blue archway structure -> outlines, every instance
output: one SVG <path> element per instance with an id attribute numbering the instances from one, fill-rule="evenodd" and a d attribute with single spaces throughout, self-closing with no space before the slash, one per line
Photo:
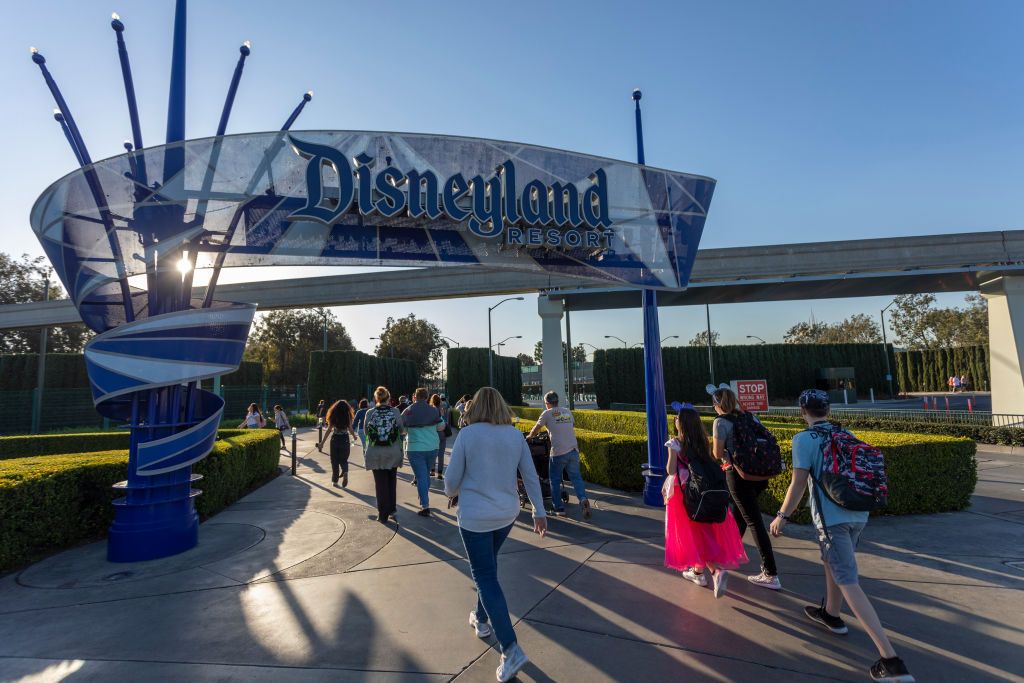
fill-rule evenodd
<path id="1" fill-rule="evenodd" d="M 171 555 L 194 546 L 199 538 L 191 465 L 210 453 L 223 412 L 223 400 L 200 387 L 201 380 L 230 372 L 238 365 L 256 308 L 214 299 L 218 274 L 223 267 L 274 265 L 446 266 L 476 264 L 534 272 L 566 274 L 646 291 L 686 287 L 715 185 L 712 179 L 599 157 L 516 143 L 462 137 L 382 132 L 288 130 L 311 95 L 307 94 L 281 131 L 223 136 L 248 46 L 243 46 L 216 137 L 184 140 L 184 0 L 177 0 L 167 145 L 143 148 L 120 19 L 114 18 L 135 143 L 122 155 L 93 163 L 41 54 L 33 53 L 61 112 L 56 116 L 82 166 L 46 189 L 32 208 L 31 226 L 86 324 L 97 333 L 84 350 L 95 404 L 101 415 L 127 423 L 131 433 L 128 475 L 109 536 L 108 557 L 114 561 L 135 561 Z M 198 268 L 212 269 L 204 298 L 192 297 L 192 274 Z M 660 440 L 650 453 L 661 453 Z"/>

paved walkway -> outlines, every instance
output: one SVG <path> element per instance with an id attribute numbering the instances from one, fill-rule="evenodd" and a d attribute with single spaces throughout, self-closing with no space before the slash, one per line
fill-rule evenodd
<path id="1" fill-rule="evenodd" d="M 202 525 L 200 547 L 174 558 L 131 565 L 107 564 L 102 543 L 70 550 L 0 580 L 0 681 L 275 681 L 493 681 L 498 655 L 492 644 L 476 639 L 465 621 L 475 599 L 457 529 L 439 489 L 432 494 L 438 512 L 430 519 L 417 517 L 408 467 L 399 482 L 401 531 L 373 522 L 372 479 L 355 448 L 350 489 L 331 488 L 328 457 L 316 452 L 309 432 L 302 434 L 298 477 L 283 475 Z M 822 591 L 822 568 L 808 529 L 798 529 L 776 544 L 785 591 L 776 593 L 753 587 L 734 572 L 729 594 L 720 600 L 661 567 L 661 511 L 643 507 L 636 496 L 596 490 L 597 512 L 588 524 L 571 505 L 569 519 L 553 521 L 546 539 L 531 534 L 523 514 L 502 554 L 501 574 L 521 643 L 533 661 L 519 677 L 524 681 L 774 681 L 867 680 L 866 667 L 876 658 L 870 642 L 852 618 L 849 637 L 833 637 L 805 619 L 801 606 L 818 602 Z M 874 520 L 862 541 L 862 575 L 884 621 L 919 681 L 1024 681 L 1024 459 L 999 453 L 980 453 L 981 480 L 970 512 Z"/>

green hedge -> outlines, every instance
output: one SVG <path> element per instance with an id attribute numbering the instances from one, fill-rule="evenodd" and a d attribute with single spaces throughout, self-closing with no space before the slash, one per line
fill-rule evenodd
<path id="1" fill-rule="evenodd" d="M 736 379 L 767 379 L 771 397 L 793 398 L 806 388 L 815 386 L 817 369 L 827 367 L 854 367 L 858 393 L 867 396 L 871 387 L 879 394 L 886 386 L 886 363 L 881 344 L 764 344 L 713 347 L 715 375 L 718 382 Z M 643 349 L 608 349 L 596 351 L 594 358 L 594 379 L 599 407 L 606 408 L 613 402 L 643 404 L 645 399 Z M 667 400 L 696 401 L 706 396 L 705 387 L 709 377 L 707 347 L 663 347 L 662 354 Z M 895 366 L 889 344 L 890 362 Z"/>
<path id="2" fill-rule="evenodd" d="M 383 358 L 357 351 L 315 351 L 310 353 L 308 384 L 308 401 L 310 411 L 314 410 L 320 399 L 330 402 L 339 399 L 352 400 L 371 396 L 374 389 L 382 385 L 388 388 L 393 396 L 411 395 L 417 386 L 417 372 L 415 362 L 403 359 Z"/>
<path id="3" fill-rule="evenodd" d="M 112 502 L 118 494 L 110 486 L 127 477 L 127 453 L 124 449 L 99 452 L 25 457 L 0 461 L 0 572 L 21 565 L 42 555 L 76 543 L 101 537 L 112 522 L 114 513 Z M 204 518 L 216 513 L 276 473 L 279 460 L 279 437 L 275 431 L 222 430 L 211 454 L 193 466 L 193 471 L 205 477 L 199 484 L 204 493 L 196 499 L 197 512 Z M 80 435 L 68 435 L 69 443 L 74 439 Z"/>
<path id="4" fill-rule="evenodd" d="M 897 434 L 889 432 L 858 430 L 856 436 L 880 448 L 885 456 L 890 493 L 889 504 L 880 513 L 894 515 L 929 513 L 963 510 L 968 506 L 977 481 L 976 444 L 970 439 L 922 434 Z M 773 516 L 784 501 L 790 480 L 788 475 L 792 466 L 791 437 L 779 440 L 788 472 L 771 480 L 768 487 L 759 500 L 763 512 Z M 807 524 L 811 522 L 806 493 L 794 521 Z"/>
<path id="5" fill-rule="evenodd" d="M 900 352 L 895 354 L 895 376 L 900 392 L 948 391 L 947 379 L 953 375 L 967 375 L 971 383 L 971 390 L 987 390 L 990 385 L 990 351 L 988 346 L 979 346 L 958 347 Z"/>
<path id="6" fill-rule="evenodd" d="M 119 450 L 127 450 L 129 435 L 127 431 L 33 435 L 0 437 L 0 460 L 14 458 L 66 454 L 74 451 L 85 453 Z"/>
<path id="7" fill-rule="evenodd" d="M 65 388 L 90 387 L 82 354 L 51 353 L 46 355 L 44 387 L 51 388 Z M 38 374 L 38 354 L 0 354 L 0 375 L 3 379 L 3 390 L 33 389 L 37 386 Z"/>
<path id="8" fill-rule="evenodd" d="M 910 434 L 863 430 L 857 430 L 857 436 L 881 449 L 885 453 L 890 487 L 890 500 L 884 514 L 930 513 L 967 508 L 977 480 L 975 455 L 976 445 L 971 439 L 927 434 Z M 574 411 L 581 457 L 581 466 L 585 479 L 600 485 L 631 491 L 643 490 L 641 466 L 647 462 L 647 446 L 645 418 L 642 414 L 624 412 L 606 417 L 605 411 Z M 774 478 L 761 498 L 762 511 L 773 515 L 782 503 L 790 481 L 792 437 L 803 428 L 794 424 L 764 422 L 779 441 L 787 467 L 786 474 Z M 523 419 L 517 425 L 523 432 L 530 431 L 539 409 L 518 408 L 514 411 Z M 617 426 L 615 434 L 583 428 L 610 424 Z M 794 521 L 809 522 L 810 518 L 805 502 Z M 710 431 L 711 416 L 703 418 Z"/>
<path id="9" fill-rule="evenodd" d="M 44 383 L 44 388 L 86 388 L 90 387 L 83 354 L 49 353 L 46 357 L 46 365 Z M 0 354 L 0 375 L 3 379 L 2 390 L 31 390 L 37 386 L 37 372 L 38 354 Z M 263 380 L 263 366 L 260 362 L 243 361 L 240 365 L 239 369 L 222 377 L 224 383 L 243 385 L 261 385 Z M 212 380 L 206 380 L 203 385 L 208 388 L 212 385 Z"/>
<path id="10" fill-rule="evenodd" d="M 459 397 L 465 394 L 473 395 L 478 389 L 489 384 L 488 367 L 488 349 L 478 348 L 458 347 L 448 349 L 446 358 L 448 371 L 447 384 L 448 397 Z M 499 356 L 493 353 L 494 386 L 510 405 L 522 405 L 522 390 L 521 367 L 519 359 L 515 357 Z"/>

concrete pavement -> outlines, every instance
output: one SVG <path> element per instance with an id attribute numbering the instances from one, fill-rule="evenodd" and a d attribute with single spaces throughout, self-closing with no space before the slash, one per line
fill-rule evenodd
<path id="1" fill-rule="evenodd" d="M 126 565 L 106 563 L 102 542 L 70 550 L 0 580 L 0 681 L 459 681 L 492 681 L 499 657 L 492 643 L 476 639 L 465 621 L 476 601 L 458 531 L 438 486 L 432 491 L 433 518 L 418 518 L 409 468 L 399 471 L 400 530 L 374 522 L 372 479 L 355 447 L 349 490 L 331 488 L 328 456 L 316 453 L 310 431 L 300 437 L 299 476 L 283 475 L 202 525 L 200 546 L 186 554 L 154 562 Z M 522 515 L 502 553 L 501 575 L 521 643 L 532 661 L 519 678 L 525 681 L 649 681 L 653 680 L 744 681 L 867 680 L 866 667 L 876 658 L 869 640 L 849 614 L 850 636 L 836 638 L 805 619 L 802 606 L 820 601 L 823 571 L 809 528 L 797 528 L 776 543 L 784 592 L 755 588 L 733 572 L 729 594 L 720 600 L 662 567 L 662 511 L 643 507 L 637 496 L 601 489 L 592 494 L 598 508 L 588 524 L 571 504 L 569 519 L 552 519 L 550 533 L 543 540 L 530 532 Z M 983 450 L 978 454 L 981 479 L 969 512 L 873 520 L 861 542 L 863 582 L 900 651 L 920 681 L 988 681 L 1024 679 L 1024 458 Z"/>

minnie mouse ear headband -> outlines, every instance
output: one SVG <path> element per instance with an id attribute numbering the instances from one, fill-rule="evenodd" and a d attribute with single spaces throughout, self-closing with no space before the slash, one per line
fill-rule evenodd
<path id="1" fill-rule="evenodd" d="M 718 402 L 715 398 L 715 394 L 718 390 L 723 389 L 731 389 L 730 385 L 726 383 L 722 383 L 717 387 L 710 383 L 705 386 L 706 391 L 712 398 L 713 403 L 718 404 Z"/>
<path id="2" fill-rule="evenodd" d="M 672 409 L 676 411 L 687 410 L 696 412 L 696 409 L 692 403 L 687 402 L 681 403 L 675 400 L 671 405 Z"/>

